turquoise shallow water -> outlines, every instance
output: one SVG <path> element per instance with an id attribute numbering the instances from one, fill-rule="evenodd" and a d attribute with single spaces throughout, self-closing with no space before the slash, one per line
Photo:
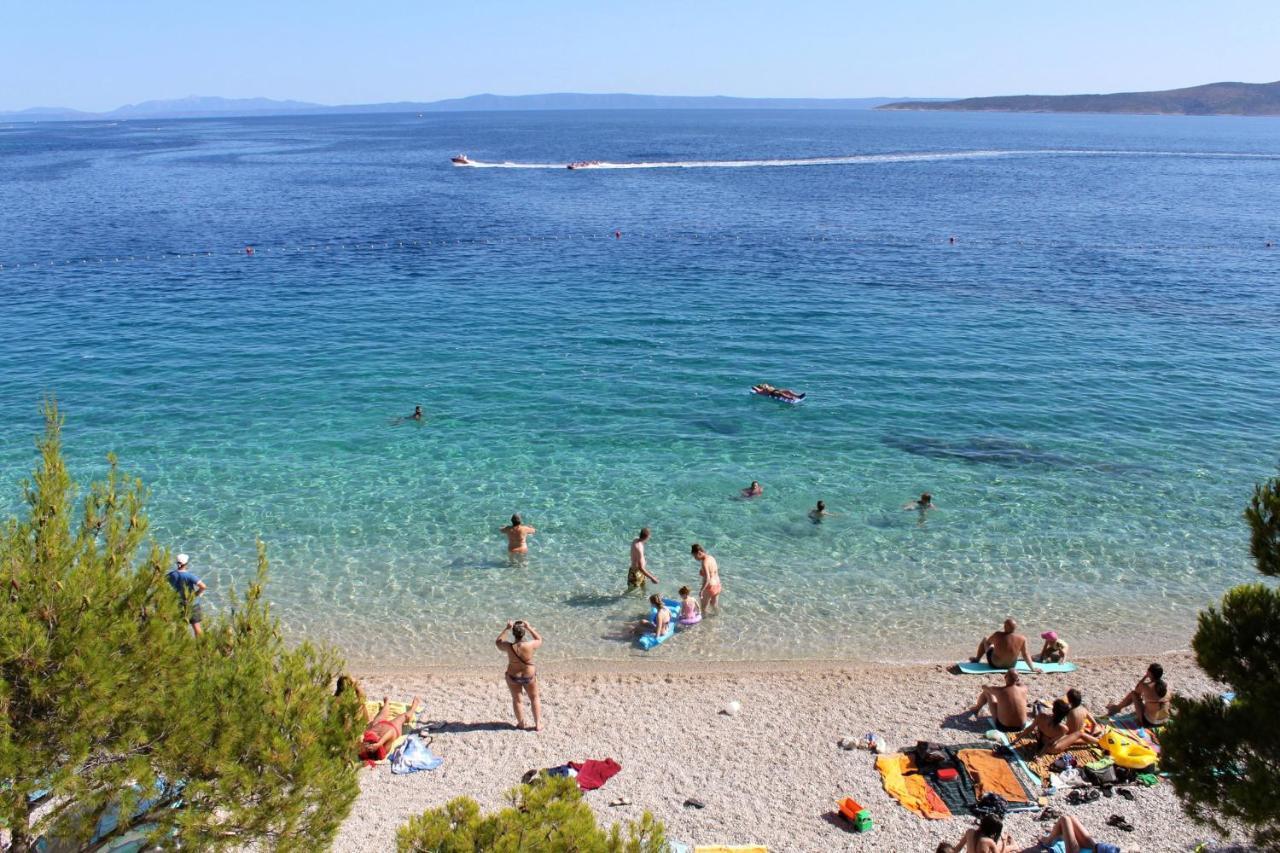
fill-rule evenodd
<path id="1" fill-rule="evenodd" d="M 153 488 L 153 531 L 210 581 L 212 606 L 251 570 L 255 534 L 267 540 L 274 566 L 271 596 L 290 631 L 334 641 L 360 661 L 385 656 L 403 664 L 484 661 L 505 618 L 527 617 L 549 636 L 548 656 L 613 659 L 636 655 L 619 632 L 642 602 L 622 595 L 628 541 L 642 524 L 654 529 L 650 558 L 666 592 L 697 579 L 687 546 L 700 540 L 721 560 L 726 613 L 650 654 L 672 659 L 956 657 L 1007 612 L 1093 651 L 1185 645 L 1198 608 L 1250 574 L 1241 510 L 1254 482 L 1272 473 L 1277 459 L 1277 264 L 1275 213 L 1280 197 L 1280 125 L 1265 120 L 879 114 L 626 114 L 592 113 L 16 126 L 0 129 L 0 477 L 11 496 L 30 465 L 42 393 L 59 395 L 76 473 L 89 477 L 108 448 Z M 452 169 L 446 159 L 460 150 L 486 162 L 551 163 L 580 159 L 688 164 L 667 170 Z M 527 563 L 509 564 L 496 528 L 515 510 L 538 528 Z M 759 379 L 809 392 L 803 406 L 787 407 L 745 393 Z M 927 488 L 941 507 L 922 525 L 900 505 Z M 839 515 L 818 526 L 805 517 L 817 498 Z M 429 412 L 427 424 L 392 423 L 418 402 Z M 774 168 L 769 161 L 836 157 L 842 162 Z M 754 502 L 734 498 L 754 478 L 767 490 Z M 728 170 L 706 162 L 750 159 L 762 164 Z"/>

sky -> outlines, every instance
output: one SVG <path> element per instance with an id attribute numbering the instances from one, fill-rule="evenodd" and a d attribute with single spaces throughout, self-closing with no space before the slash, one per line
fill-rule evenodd
<path id="1" fill-rule="evenodd" d="M 151 0 L 0 0 L 0 111 L 50 105 L 97 111 L 146 100 L 202 95 L 291 99 L 330 104 L 439 99 L 481 93 L 606 92 L 773 97 L 957 97 L 1025 93 L 1052 94 L 1163 89 L 1224 80 L 1268 82 L 1280 79 L 1280 7 L 1275 0 L 1076 0 L 1072 2 L 973 0 L 791 0 L 785 3 L 756 0 L 645 0 L 631 3 L 552 0 L 490 0 L 486 2 L 287 0 L 191 3 Z"/>

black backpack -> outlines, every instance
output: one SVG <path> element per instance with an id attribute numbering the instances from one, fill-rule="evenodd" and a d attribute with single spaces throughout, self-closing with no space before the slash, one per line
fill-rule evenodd
<path id="1" fill-rule="evenodd" d="M 989 815 L 1003 819 L 1008 811 L 1010 805 L 1003 797 L 993 792 L 988 792 L 982 796 L 972 808 L 973 813 L 980 817 Z"/>

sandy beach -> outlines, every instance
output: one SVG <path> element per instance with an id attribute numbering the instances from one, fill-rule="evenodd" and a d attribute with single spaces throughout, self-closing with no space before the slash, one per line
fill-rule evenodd
<path id="1" fill-rule="evenodd" d="M 371 697 L 422 695 L 428 720 L 445 723 L 430 746 L 445 761 L 437 771 L 395 777 L 386 766 L 361 771 L 362 791 L 334 846 L 342 851 L 379 851 L 393 848 L 396 829 L 410 816 L 464 794 L 494 810 L 526 770 L 586 759 L 613 757 L 624 768 L 602 788 L 585 795 L 603 823 L 639 816 L 646 808 L 666 824 L 669 838 L 693 844 L 763 844 L 776 851 L 867 850 L 933 851 L 939 841 L 957 841 L 971 821 L 964 817 L 932 822 L 907 811 L 884 792 L 870 752 L 838 748 L 840 738 L 879 732 L 894 750 L 923 739 L 952 744 L 978 740 L 987 724 L 946 719 L 973 703 L 981 685 L 996 679 L 950 674 L 944 665 L 733 664 L 730 672 L 714 666 L 551 664 L 541 671 L 545 729 L 540 735 L 513 730 L 509 697 L 496 653 L 493 668 L 356 672 Z M 1185 851 L 1214 836 L 1185 818 L 1169 783 L 1137 789 L 1133 803 L 1116 796 L 1080 806 L 1068 805 L 1062 792 L 1050 800 L 1057 809 L 1077 816 L 1097 840 L 1118 844 L 1124 851 Z M 1027 677 L 1030 697 L 1050 700 L 1074 686 L 1084 691 L 1086 704 L 1099 713 L 1133 686 L 1150 660 L 1161 660 L 1173 691 L 1193 694 L 1218 690 L 1195 666 L 1189 652 L 1172 652 L 1148 658 L 1110 657 L 1081 660 L 1078 673 Z M 850 832 L 832 813 L 841 796 L 852 796 L 871 810 L 875 826 L 867 835 Z M 1011 816 L 1005 825 L 1019 844 L 1030 846 L 1044 829 L 1031 813 Z M 1111 814 L 1124 815 L 1137 829 L 1130 834 L 1105 824 Z M 732 699 L 742 704 L 735 717 L 721 712 Z M 691 796 L 706 802 L 701 810 L 682 805 Z M 609 807 L 617 796 L 630 798 L 631 806 Z"/>

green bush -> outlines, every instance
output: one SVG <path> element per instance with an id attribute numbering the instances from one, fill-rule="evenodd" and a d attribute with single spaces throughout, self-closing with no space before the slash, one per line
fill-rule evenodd
<path id="1" fill-rule="evenodd" d="M 663 853 L 667 848 L 663 826 L 646 811 L 640 819 L 627 823 L 625 839 L 621 828 L 616 824 L 607 831 L 599 827 L 589 805 L 585 802 L 574 779 L 543 777 L 529 785 L 523 785 L 508 792 L 510 806 L 494 814 L 482 815 L 478 804 L 470 798 L 457 798 L 441 808 L 430 810 L 412 819 L 398 830 L 397 848 L 400 853 L 547 853 Z"/>
<path id="2" fill-rule="evenodd" d="M 42 834 L 90 850 L 144 826 L 154 841 L 206 850 L 258 844 L 278 849 L 307 849 L 328 844 L 359 790 L 352 755 L 360 731 L 354 698 L 335 700 L 329 687 L 342 665 L 333 653 L 304 644 L 288 649 L 261 593 L 268 566 L 260 544 L 258 577 L 243 596 L 231 595 L 227 614 L 204 622 L 205 636 L 192 638 L 177 597 L 166 580 L 169 552 L 148 541 L 143 484 L 123 477 L 110 456 L 107 478 L 90 486 L 77 512 L 76 491 L 62 457 L 60 416 L 52 402 L 46 406 L 40 463 L 25 488 L 25 516 L 8 520 L 0 536 L 0 822 L 11 831 L 11 850 L 25 853 Z M 115 828 L 102 837 L 100 822 L 118 812 Z"/>
<path id="3" fill-rule="evenodd" d="M 1230 589 L 1218 607 L 1201 612 L 1193 645 L 1198 664 L 1211 677 L 1230 686 L 1236 695 L 1229 705 L 1217 695 L 1173 698 L 1174 718 L 1162 735 L 1162 768 L 1171 774 L 1171 780 L 1189 816 L 1225 834 L 1224 818 L 1248 824 L 1256 843 L 1268 850 L 1280 846 L 1280 728 L 1275 724 L 1280 703 L 1280 593 L 1270 585 L 1255 582 Z M 1251 553 L 1261 575 L 1280 575 L 1280 478 L 1258 486 L 1245 515 L 1251 529 Z"/>

